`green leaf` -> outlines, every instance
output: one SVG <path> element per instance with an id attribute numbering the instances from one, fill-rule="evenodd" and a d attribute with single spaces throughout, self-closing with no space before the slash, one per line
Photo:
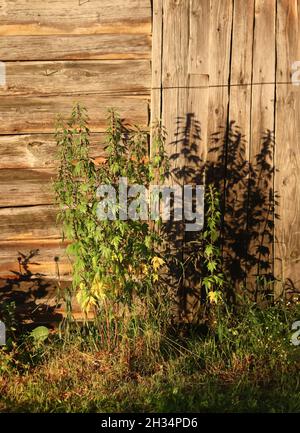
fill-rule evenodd
<path id="1" fill-rule="evenodd" d="M 33 339 L 35 343 L 42 343 L 48 338 L 49 334 L 49 330 L 47 327 L 43 326 L 40 326 L 31 331 L 30 335 Z"/>

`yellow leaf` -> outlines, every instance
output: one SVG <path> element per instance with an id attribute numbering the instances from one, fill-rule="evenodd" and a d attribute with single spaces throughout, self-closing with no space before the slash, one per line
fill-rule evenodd
<path id="1" fill-rule="evenodd" d="M 208 291 L 208 296 L 210 303 L 215 303 L 216 305 L 220 297 L 220 292 L 216 291 L 210 291 L 209 293 Z"/>
<path id="2" fill-rule="evenodd" d="M 146 264 L 142 264 L 141 267 L 142 276 L 143 275 L 147 275 L 149 271 L 149 269 L 147 265 Z"/>
<path id="3" fill-rule="evenodd" d="M 96 274 L 95 276 L 92 284 L 90 293 L 97 299 L 101 300 L 105 298 L 106 296 L 107 286 L 101 279 L 100 281 L 99 275 Z"/>
<path id="4" fill-rule="evenodd" d="M 153 274 L 152 277 L 153 282 L 154 282 L 158 281 L 159 277 L 158 274 Z"/>
<path id="5" fill-rule="evenodd" d="M 152 258 L 152 264 L 154 271 L 156 271 L 162 266 L 165 264 L 165 261 L 161 258 L 157 256 L 156 256 Z"/>

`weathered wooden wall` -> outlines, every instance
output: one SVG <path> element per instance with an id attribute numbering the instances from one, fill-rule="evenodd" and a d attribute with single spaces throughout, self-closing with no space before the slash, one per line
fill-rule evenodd
<path id="1" fill-rule="evenodd" d="M 0 60 L 6 65 L 6 85 L 0 87 L 0 277 L 4 280 L 15 276 L 14 272 L 21 272 L 18 257 L 28 256 L 32 250 L 37 252 L 29 260 L 27 271 L 22 268 L 22 273 L 42 274 L 45 279 L 56 278 L 58 264 L 61 278 L 68 279 L 70 270 L 61 239 L 61 233 L 55 222 L 56 212 L 51 184 L 56 168 L 55 156 L 56 148 L 53 134 L 56 114 L 68 115 L 75 101 L 81 102 L 87 107 L 90 118 L 92 149 L 93 156 L 103 155 L 103 134 L 107 107 L 116 107 L 124 118 L 140 124 L 148 124 L 148 119 L 151 79 L 151 0 L 0 0 Z"/>
<path id="2" fill-rule="evenodd" d="M 174 180 L 181 183 L 187 179 L 183 176 L 177 177 L 181 167 L 199 165 L 190 172 L 201 177 L 205 168 L 207 182 L 215 182 L 224 195 L 223 203 L 225 212 L 223 232 L 224 240 L 224 254 L 226 265 L 238 283 L 248 282 L 250 286 L 257 282 L 257 277 L 275 274 L 278 279 L 277 293 L 285 286 L 300 287 L 300 87 L 292 83 L 292 64 L 300 59 L 300 0 L 154 0 L 152 92 L 152 118 L 161 118 L 168 131 L 168 151 L 173 157 Z M 278 203 L 274 214 L 272 207 L 272 199 L 276 195 Z"/>

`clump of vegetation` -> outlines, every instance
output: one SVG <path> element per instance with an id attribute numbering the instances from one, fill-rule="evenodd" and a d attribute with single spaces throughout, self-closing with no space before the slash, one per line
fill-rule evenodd
<path id="1" fill-rule="evenodd" d="M 66 238 L 72 242 L 66 250 L 73 257 L 73 283 L 71 296 L 75 296 L 86 314 L 92 309 L 95 319 L 92 326 L 99 335 L 99 344 L 109 349 L 128 348 L 128 339 L 140 340 L 141 336 L 151 339 L 147 347 L 152 349 L 158 345 L 157 336 L 168 321 L 167 317 L 168 289 L 159 276 L 160 270 L 165 263 L 159 248 L 163 240 L 157 229 L 158 221 L 155 228 L 143 220 L 122 218 L 119 203 L 119 182 L 125 177 L 129 185 L 144 185 L 147 189 L 152 181 L 162 178 L 167 163 L 163 146 L 163 138 L 158 129 L 155 142 L 157 150 L 149 160 L 148 153 L 148 135 L 138 128 L 126 128 L 117 113 L 113 110 L 109 112 L 106 136 L 106 160 L 98 167 L 89 155 L 89 139 L 88 118 L 85 109 L 76 104 L 68 123 L 60 123 L 57 135 L 60 163 L 59 174 L 54 186 L 60 209 L 59 219 L 63 224 L 63 231 Z M 99 200 L 96 189 L 100 184 L 114 187 L 115 203 L 106 198 L 106 211 L 110 218 L 101 220 L 97 215 Z M 133 203 L 133 199 L 128 198 L 129 206 Z"/>
<path id="2" fill-rule="evenodd" d="M 195 321 L 188 324 L 188 332 L 181 332 L 181 324 L 176 322 L 172 314 L 176 292 L 164 277 L 170 264 L 160 219 L 154 222 L 118 218 L 121 208 L 108 200 L 106 210 L 117 217 L 110 220 L 99 220 L 97 213 L 98 202 L 97 189 L 100 184 L 116 186 L 121 178 L 127 177 L 128 183 L 148 186 L 153 182 L 163 182 L 170 166 L 164 148 L 164 132 L 159 124 L 153 131 L 153 152 L 149 158 L 147 134 L 137 128 L 126 127 L 115 111 L 109 111 L 105 160 L 100 166 L 89 156 L 89 140 L 88 117 L 85 109 L 76 105 L 68 122 L 60 121 L 57 133 L 60 165 L 55 187 L 64 236 L 71 242 L 67 250 L 73 262 L 73 285 L 64 292 L 68 315 L 59 332 L 49 332 L 45 327 L 39 327 L 27 334 L 18 334 L 13 305 L 1 313 L 9 327 L 7 344 L 0 351 L 0 411 L 17 412 L 121 412 L 125 411 L 158 412 L 294 412 L 299 411 L 299 372 L 300 346 L 290 345 L 292 323 L 300 318 L 299 302 L 290 303 L 283 299 L 261 306 L 249 299 L 245 291 L 235 295 L 236 303 L 228 296 L 233 285 L 223 268 L 221 245 L 221 227 L 220 194 L 213 185 L 206 185 L 205 229 L 192 241 L 193 251 L 184 263 L 177 263 L 184 272 L 187 265 L 198 275 L 202 306 Z M 87 317 L 82 325 L 72 319 L 72 302 L 76 298 Z M 89 311 L 93 313 L 93 321 L 87 321 Z"/>

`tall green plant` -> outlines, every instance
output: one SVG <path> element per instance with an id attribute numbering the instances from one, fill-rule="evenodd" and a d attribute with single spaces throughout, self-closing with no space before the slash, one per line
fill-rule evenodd
<path id="1" fill-rule="evenodd" d="M 160 176 L 167 162 L 163 146 L 164 140 L 158 128 L 156 132 L 157 150 L 150 160 L 148 154 L 148 135 L 138 128 L 125 128 L 119 116 L 114 110 L 110 110 L 108 116 L 108 127 L 106 133 L 106 161 L 98 167 L 89 155 L 89 133 L 87 112 L 83 107 L 76 105 L 68 122 L 59 121 L 56 136 L 59 152 L 60 165 L 58 175 L 54 185 L 60 209 L 59 218 L 63 225 L 64 236 L 71 242 L 66 251 L 73 257 L 73 290 L 83 310 L 87 312 L 91 307 L 99 315 L 106 311 L 106 320 L 113 314 L 114 319 L 120 312 L 116 312 L 116 306 L 131 308 L 135 300 L 135 306 L 151 301 L 152 305 L 159 309 L 162 304 L 161 297 L 159 271 L 165 262 L 158 250 L 158 245 L 162 239 L 147 221 L 135 220 L 123 220 L 117 217 L 113 220 L 98 220 L 97 215 L 97 208 L 99 201 L 97 197 L 97 187 L 101 184 L 117 185 L 120 178 L 127 177 L 129 185 L 139 184 L 148 187 L 158 172 Z M 117 216 L 120 210 L 116 205 L 112 210 Z M 112 304 L 114 313 L 107 311 Z M 149 313 L 149 307 L 142 310 Z"/>
<path id="2" fill-rule="evenodd" d="M 220 311 L 219 306 L 224 305 L 225 297 L 225 291 L 227 283 L 225 274 L 223 270 L 222 261 L 222 255 L 220 241 L 221 215 L 220 206 L 220 194 L 212 184 L 207 184 L 205 192 L 205 221 L 204 230 L 200 232 L 197 240 L 193 242 L 193 253 L 186 259 L 185 266 L 192 265 L 195 272 L 199 276 L 200 284 L 201 296 L 204 301 L 205 311 L 208 311 L 210 317 L 215 321 L 215 313 Z"/>

